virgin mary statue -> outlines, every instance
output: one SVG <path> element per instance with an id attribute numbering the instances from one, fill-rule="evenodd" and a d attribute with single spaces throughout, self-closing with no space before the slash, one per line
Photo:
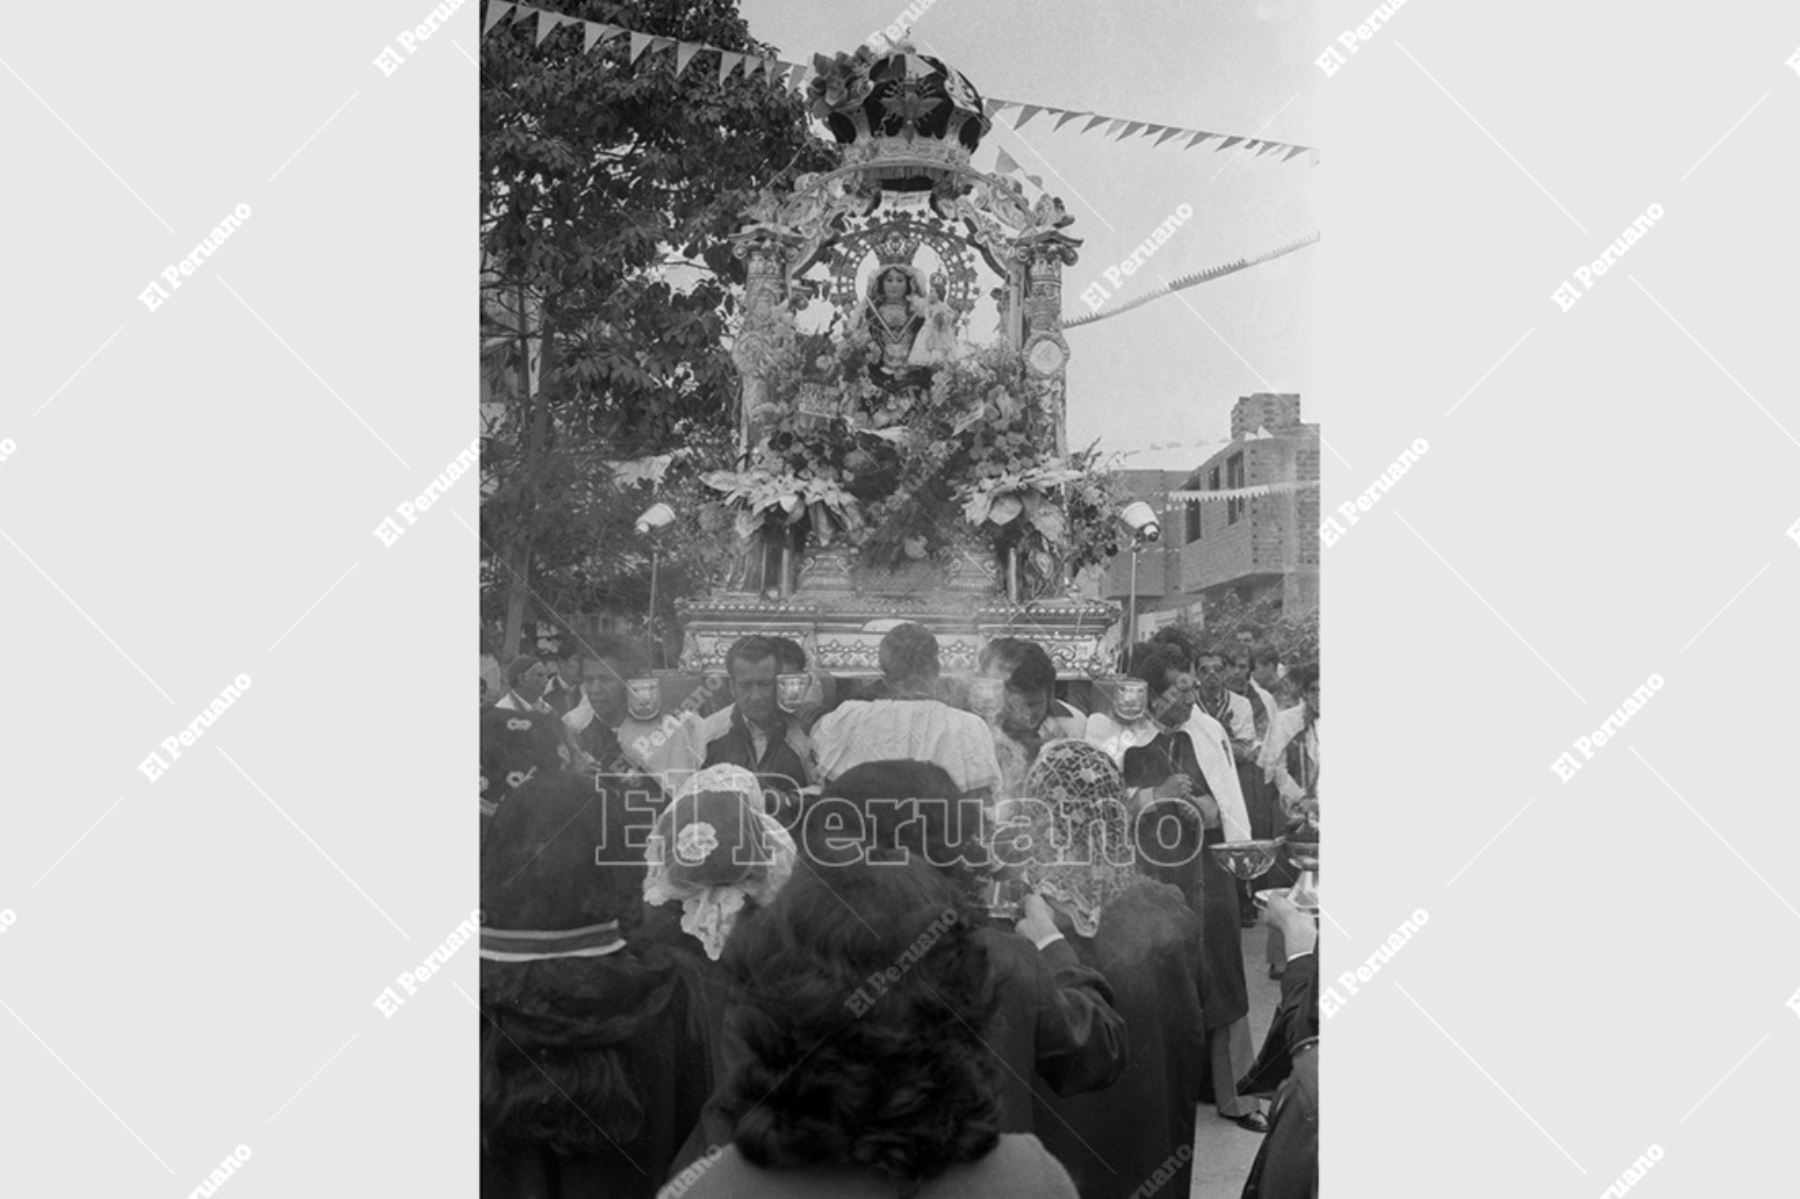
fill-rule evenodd
<path id="1" fill-rule="evenodd" d="M 883 387 L 923 386 L 929 382 L 930 368 L 961 355 L 955 335 L 956 313 L 944 298 L 941 280 L 936 288 L 929 288 L 922 270 L 906 264 L 889 264 L 877 271 L 870 283 L 866 299 L 864 320 L 879 359 L 870 366 L 870 375 Z"/>

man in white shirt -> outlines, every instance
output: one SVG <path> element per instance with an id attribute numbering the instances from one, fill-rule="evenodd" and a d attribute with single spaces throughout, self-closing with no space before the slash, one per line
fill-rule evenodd
<path id="1" fill-rule="evenodd" d="M 1218 649 L 1203 649 L 1196 656 L 1194 664 L 1197 687 L 1196 706 L 1225 729 L 1230 739 L 1234 760 L 1243 763 L 1255 761 L 1257 739 L 1252 706 L 1246 698 L 1231 691 L 1226 685 L 1227 669 L 1224 654 Z"/>
<path id="2" fill-rule="evenodd" d="M 1286 807 L 1290 810 L 1301 799 L 1318 797 L 1319 767 L 1319 671 L 1316 665 L 1294 667 L 1289 676 L 1302 699 L 1298 705 L 1282 712 L 1266 737 L 1260 760 L 1268 780 L 1276 786 Z"/>
<path id="3" fill-rule="evenodd" d="M 934 696 L 940 670 L 936 637 L 919 624 L 901 623 L 885 635 L 880 643 L 879 658 L 889 697 L 872 701 L 848 701 L 821 718 L 812 731 L 821 779 L 830 781 L 855 766 L 870 761 L 905 760 L 931 762 L 943 768 L 965 795 L 991 796 L 1002 778 L 991 731 L 985 721 L 971 713 L 954 709 Z"/>
<path id="4" fill-rule="evenodd" d="M 1252 651 L 1250 658 L 1250 670 L 1247 682 L 1247 694 L 1255 696 L 1264 709 L 1264 717 L 1258 721 L 1260 739 L 1267 734 L 1267 725 L 1272 722 L 1279 708 L 1274 692 L 1281 665 L 1281 653 L 1272 647 L 1265 646 Z"/>
<path id="5" fill-rule="evenodd" d="M 544 714 L 553 714 L 552 708 L 543 698 L 544 691 L 555 670 L 553 666 L 534 656 L 520 655 L 510 662 L 504 675 L 508 691 L 494 706 L 505 710 L 528 711 Z"/>
<path id="6" fill-rule="evenodd" d="M 1002 709 L 989 720 L 1003 776 L 1000 798 L 1023 798 L 1025 779 L 1044 742 L 1062 738 L 1083 738 L 1087 717 L 1054 697 L 1055 669 L 1046 651 L 1037 643 L 1020 638 L 1004 637 L 991 640 L 983 649 L 979 663 L 981 676 L 1002 680 L 1005 688 Z"/>

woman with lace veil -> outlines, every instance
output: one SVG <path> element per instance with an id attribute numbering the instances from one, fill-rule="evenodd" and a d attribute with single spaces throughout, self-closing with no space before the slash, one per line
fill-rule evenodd
<path id="1" fill-rule="evenodd" d="M 1097 1092 L 1062 1098 L 1037 1085 L 1035 1129 L 1048 1148 L 1069 1171 L 1084 1199 L 1124 1199 L 1157 1180 L 1157 1193 L 1186 1196 L 1191 1182 L 1196 1097 L 1207 1063 L 1200 990 L 1202 926 L 1178 889 L 1138 873 L 1138 838 L 1126 805 L 1127 788 L 1118 768 L 1103 750 L 1082 740 L 1060 739 L 1044 744 L 1026 779 L 1030 799 L 1002 802 L 994 853 L 1021 863 L 1026 882 L 1052 906 L 1059 926 L 1083 964 L 1102 973 L 1114 990 L 1114 1008 L 1125 1018 L 1130 1062 L 1117 1084 Z"/>
<path id="2" fill-rule="evenodd" d="M 697 958 L 705 1001 L 702 1010 L 716 1074 L 722 1079 L 725 1065 L 721 1029 L 730 983 L 719 963 L 729 937 L 743 916 L 770 904 L 795 871 L 796 847 L 791 835 L 765 807 L 762 788 L 755 775 L 738 766 L 721 764 L 693 773 L 657 817 L 644 849 L 643 895 L 646 938 Z"/>
<path id="3" fill-rule="evenodd" d="M 678 790 L 673 801 L 660 814 L 645 846 L 644 904 L 673 913 L 673 904 L 680 903 L 679 928 L 694 950 L 716 963 L 736 922 L 745 910 L 767 905 L 792 875 L 796 857 L 796 845 L 785 827 L 765 810 L 762 788 L 755 775 L 736 765 L 719 764 L 694 773 Z"/>

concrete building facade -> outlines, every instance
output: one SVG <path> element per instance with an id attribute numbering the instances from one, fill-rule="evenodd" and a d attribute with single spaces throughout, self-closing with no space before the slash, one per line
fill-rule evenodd
<path id="1" fill-rule="evenodd" d="M 1275 597 L 1286 611 L 1301 611 L 1318 604 L 1320 439 L 1318 425 L 1302 422 L 1300 396 L 1292 393 L 1259 393 L 1239 398 L 1231 414 L 1231 442 L 1189 471 L 1122 471 L 1119 476 L 1131 498 L 1146 500 L 1158 514 L 1163 538 L 1138 554 L 1138 637 L 1146 637 L 1161 625 L 1184 619 L 1204 623 L 1206 606 L 1234 592 L 1249 603 Z M 1265 484 L 1314 484 L 1241 500 L 1175 504 L 1168 500 L 1169 491 L 1228 491 Z M 1130 554 L 1122 552 L 1102 575 L 1098 590 L 1103 597 L 1126 604 L 1130 590 Z"/>

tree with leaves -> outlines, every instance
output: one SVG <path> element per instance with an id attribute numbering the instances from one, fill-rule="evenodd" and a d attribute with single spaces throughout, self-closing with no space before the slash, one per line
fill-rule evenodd
<path id="1" fill-rule="evenodd" d="M 743 269 L 724 240 L 755 193 L 797 173 L 835 165 L 836 150 L 809 131 L 802 100 L 776 85 L 735 75 L 721 84 L 718 53 L 699 52 L 677 77 L 672 52 L 650 52 L 631 62 L 631 38 L 617 38 L 584 53 L 582 27 L 564 24 L 539 43 L 536 19 L 499 23 L 481 43 L 480 200 L 482 361 L 489 416 L 483 447 L 482 539 L 491 604 L 504 610 L 504 654 L 516 653 L 528 607 L 553 620 L 557 603 L 585 606 L 635 599 L 635 581 L 647 575 L 647 554 L 624 538 L 642 498 L 612 482 L 608 463 L 676 449 L 729 458 L 739 380 L 726 346 Z M 775 50 L 752 40 L 732 0 L 578 0 L 560 7 L 571 16 L 767 58 Z"/>

